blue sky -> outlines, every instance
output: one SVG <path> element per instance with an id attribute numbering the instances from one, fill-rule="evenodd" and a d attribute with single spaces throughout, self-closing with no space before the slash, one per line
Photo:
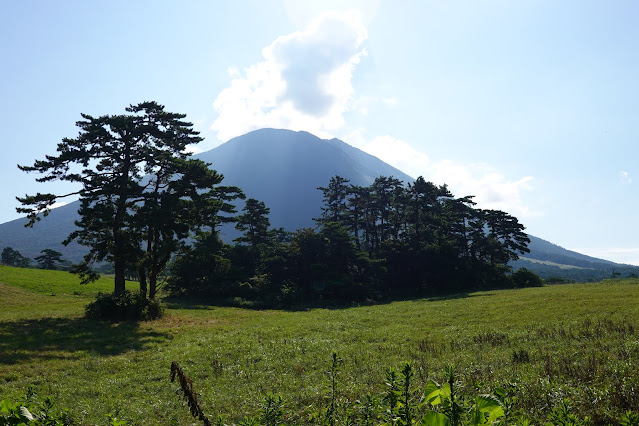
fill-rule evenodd
<path id="1" fill-rule="evenodd" d="M 62 184 L 41 184 L 15 167 L 54 153 L 60 139 L 78 135 L 75 123 L 83 112 L 93 115 L 121 113 L 127 105 L 154 99 L 171 111 L 186 113 L 205 139 L 196 151 L 208 150 L 233 137 L 262 126 L 306 130 L 323 137 L 337 137 L 387 161 L 411 175 L 448 184 L 456 195 L 475 195 L 481 207 L 502 209 L 516 215 L 532 234 L 578 252 L 639 266 L 639 251 L 637 143 L 639 139 L 639 4 L 635 1 L 411 1 L 260 1 L 161 1 L 61 2 L 39 1 L 4 2 L 0 22 L 0 72 L 1 154 L 0 223 L 17 218 L 15 196 L 40 192 L 61 192 L 70 188 Z"/>

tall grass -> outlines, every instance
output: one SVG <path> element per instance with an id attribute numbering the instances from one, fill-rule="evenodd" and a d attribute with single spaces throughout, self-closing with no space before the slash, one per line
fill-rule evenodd
<path id="1" fill-rule="evenodd" d="M 476 396 L 503 389 L 512 402 L 512 413 L 538 425 L 565 403 L 583 419 L 588 415 L 594 424 L 615 423 L 629 410 L 639 408 L 639 284 L 629 279 L 593 284 L 580 284 L 464 294 L 451 297 L 404 301 L 343 309 L 315 309 L 297 312 L 248 310 L 169 301 L 166 318 L 151 322 L 109 324 L 81 318 L 89 296 L 73 295 L 73 284 L 67 283 L 70 295 L 39 293 L 11 284 L 0 284 L 0 292 L 10 295 L 10 304 L 0 297 L 0 399 L 18 400 L 31 385 L 39 395 L 51 395 L 79 423 L 94 424 L 110 415 L 134 424 L 189 424 L 193 421 L 176 394 L 177 386 L 169 382 L 167 370 L 174 359 L 197 386 L 199 404 L 207 415 L 238 422 L 263 410 L 266 395 L 282 396 L 284 422 L 305 423 L 327 405 L 327 355 L 334 351 L 342 358 L 336 385 L 337 407 L 349 405 L 364 413 L 374 414 L 375 401 L 387 393 L 387 366 L 401 366 L 410 361 L 412 389 L 423 389 L 430 378 L 439 384 L 447 381 L 444 371 L 447 364 L 455 364 L 458 396 L 474 405 Z M 12 310 L 11 303 L 22 303 L 20 310 Z M 0 273 L 0 283 L 7 282 Z"/>

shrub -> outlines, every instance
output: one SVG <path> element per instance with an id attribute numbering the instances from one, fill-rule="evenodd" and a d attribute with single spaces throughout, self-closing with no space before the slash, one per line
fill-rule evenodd
<path id="1" fill-rule="evenodd" d="M 545 279 L 544 282 L 546 284 L 567 284 L 572 283 L 575 281 L 567 278 L 559 277 L 552 276 Z"/>
<path id="2" fill-rule="evenodd" d="M 543 281 L 538 275 L 531 271 L 525 268 L 521 268 L 512 274 L 512 280 L 514 288 L 533 287 L 539 287 L 543 286 Z"/>
<path id="3" fill-rule="evenodd" d="M 513 350 L 511 354 L 511 359 L 514 363 L 518 364 L 530 362 L 530 356 L 528 352 L 524 349 L 519 349 L 521 350 Z"/>
<path id="4" fill-rule="evenodd" d="M 85 307 L 86 318 L 105 319 L 118 321 L 123 320 L 149 320 L 159 318 L 164 314 L 164 307 L 158 300 L 152 299 L 147 299 L 139 293 L 133 293 L 128 290 L 120 294 L 98 294 L 96 300 Z"/>

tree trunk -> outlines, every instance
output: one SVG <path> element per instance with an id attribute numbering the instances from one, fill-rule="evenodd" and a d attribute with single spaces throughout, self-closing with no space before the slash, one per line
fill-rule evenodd
<path id="1" fill-rule="evenodd" d="M 125 263 L 123 260 L 116 257 L 114 260 L 114 269 L 115 273 L 114 286 L 114 294 L 120 294 L 124 293 L 125 289 Z"/>
<path id="2" fill-rule="evenodd" d="M 156 274 L 154 270 L 150 273 L 149 280 L 149 299 L 154 299 L 157 291 L 157 272 Z"/>
<path id="3" fill-rule="evenodd" d="M 147 296 L 147 282 L 146 273 L 144 267 L 142 267 L 144 266 L 140 267 L 138 273 L 139 283 L 140 293 L 145 300 Z"/>

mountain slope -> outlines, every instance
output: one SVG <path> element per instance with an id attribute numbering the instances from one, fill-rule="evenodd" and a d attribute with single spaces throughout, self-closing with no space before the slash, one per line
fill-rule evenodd
<path id="1" fill-rule="evenodd" d="M 5 247 L 10 247 L 18 251 L 26 257 L 33 258 L 40 255 L 41 250 L 49 248 L 63 253 L 63 258 L 74 261 L 79 261 L 87 250 L 76 243 L 72 243 L 67 246 L 62 244 L 75 227 L 74 223 L 79 217 L 77 213 L 81 202 L 78 201 L 53 209 L 48 216 L 39 221 L 31 228 L 25 226 L 27 219 L 23 218 L 0 224 L 0 251 Z"/>
<path id="2" fill-rule="evenodd" d="M 291 230 L 315 225 L 312 219 L 321 215 L 322 193 L 315 188 L 328 185 L 331 176 L 339 175 L 350 180 L 351 185 L 369 185 L 380 175 L 393 176 L 403 181 L 408 182 L 413 180 L 410 176 L 376 158 L 337 139 L 323 140 L 307 132 L 295 132 L 287 130 L 261 129 L 233 139 L 218 147 L 195 157 L 210 163 L 213 168 L 224 175 L 224 184 L 239 186 L 251 198 L 255 198 L 266 203 L 271 210 L 270 219 L 273 227 L 284 227 Z M 234 235 L 233 230 L 227 230 L 228 237 Z"/>
<path id="3" fill-rule="evenodd" d="M 571 265 L 584 268 L 594 268 L 611 267 L 617 264 L 613 262 L 592 257 L 568 250 L 537 237 L 529 236 L 531 241 L 528 247 L 532 252 L 524 257 L 541 261 L 546 261 L 558 264 L 562 264 Z"/>
<path id="4" fill-rule="evenodd" d="M 543 278 L 560 277 L 576 281 L 596 281 L 606 278 L 612 278 L 614 273 L 621 277 L 631 276 L 632 274 L 639 275 L 639 267 L 631 265 L 618 264 L 610 261 L 596 258 L 565 249 L 559 246 L 537 237 L 529 235 L 531 241 L 528 246 L 530 252 L 511 264 L 515 269 L 524 268 L 532 270 Z"/>

